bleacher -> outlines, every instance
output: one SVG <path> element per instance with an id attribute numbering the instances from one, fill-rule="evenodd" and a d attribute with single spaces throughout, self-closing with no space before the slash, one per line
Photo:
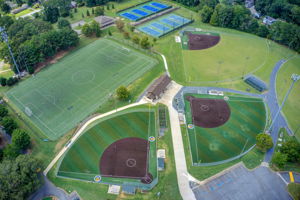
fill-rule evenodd
<path id="1" fill-rule="evenodd" d="M 260 92 L 262 92 L 268 89 L 267 84 L 263 81 L 257 77 L 253 75 L 248 75 L 244 77 L 244 81 L 252 87 Z"/>

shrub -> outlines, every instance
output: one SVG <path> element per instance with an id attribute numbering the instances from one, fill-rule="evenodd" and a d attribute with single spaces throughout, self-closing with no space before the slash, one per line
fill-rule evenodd
<path id="1" fill-rule="evenodd" d="M 2 77 L 1 76 L 0 81 L 1 86 L 6 86 L 7 80 L 6 78 Z"/>
<path id="2" fill-rule="evenodd" d="M 283 168 L 287 161 L 287 155 L 279 152 L 277 152 L 273 155 L 272 159 L 272 163 L 276 165 L 279 169 L 282 169 Z"/>
<path id="3" fill-rule="evenodd" d="M 265 152 L 269 149 L 273 147 L 273 143 L 272 138 L 270 135 L 263 133 L 256 135 L 256 144 L 257 148 L 264 152 Z"/>
<path id="4" fill-rule="evenodd" d="M 130 94 L 129 90 L 124 86 L 120 86 L 116 91 L 118 99 L 119 99 L 124 101 L 128 99 Z"/>

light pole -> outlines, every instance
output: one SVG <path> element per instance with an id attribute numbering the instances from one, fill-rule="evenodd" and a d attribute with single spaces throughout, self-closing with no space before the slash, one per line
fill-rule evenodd
<path id="1" fill-rule="evenodd" d="M 288 91 L 286 94 L 284 99 L 275 116 L 268 130 L 269 134 L 279 114 L 283 107 L 285 102 L 286 102 L 287 98 L 291 91 L 296 81 L 300 80 L 300 75 L 294 74 L 292 74 L 291 77 L 292 82 Z"/>
<path id="2" fill-rule="evenodd" d="M 12 59 L 17 71 L 19 76 L 20 76 L 20 71 L 16 62 L 13 54 L 8 41 L 8 37 L 7 33 L 6 33 L 4 28 L 2 27 L 0 27 L 0 33 L 3 40 L 7 45 L 9 50 L 10 56 L 11 54 L 11 59 Z"/>

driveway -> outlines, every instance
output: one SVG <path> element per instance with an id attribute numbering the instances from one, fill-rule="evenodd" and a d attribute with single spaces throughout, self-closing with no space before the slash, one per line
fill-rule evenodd
<path id="1" fill-rule="evenodd" d="M 285 182 L 274 172 L 269 169 L 269 168 L 261 166 L 252 171 L 248 171 L 242 164 L 226 173 L 208 182 L 203 185 L 192 183 L 191 186 L 195 195 L 197 199 L 222 200 L 292 200 L 287 191 Z"/>

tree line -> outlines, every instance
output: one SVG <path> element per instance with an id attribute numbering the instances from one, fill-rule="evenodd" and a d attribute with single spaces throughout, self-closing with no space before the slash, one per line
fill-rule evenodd
<path id="1" fill-rule="evenodd" d="M 1 130 L 0 137 L 0 144 L 2 144 L 0 150 L 0 200 L 13 199 L 11 200 L 25 199 L 41 185 L 41 181 L 39 177 L 39 174 L 41 170 L 41 162 L 33 157 L 29 154 L 27 154 L 27 149 L 31 147 L 31 139 L 28 133 L 24 130 L 20 128 L 17 123 L 9 113 L 7 108 L 5 104 L 0 104 L 0 124 L 3 128 L 6 133 L 11 136 L 11 142 L 7 142 L 4 138 L 3 130 Z"/>
<path id="2" fill-rule="evenodd" d="M 235 29 L 246 32 L 258 35 L 258 36 L 267 38 L 272 40 L 276 42 L 287 46 L 295 51 L 300 52 L 300 27 L 295 24 L 290 23 L 282 21 L 278 21 L 274 23 L 270 26 L 267 26 L 261 23 L 256 19 L 252 17 L 249 10 L 242 5 L 233 5 L 219 4 L 221 3 L 211 5 L 211 3 L 203 6 L 199 13 L 201 18 L 202 22 L 212 24 L 210 25 L 216 26 Z"/>
<path id="3" fill-rule="evenodd" d="M 59 50 L 65 50 L 78 44 L 79 40 L 77 33 L 73 31 L 68 23 L 58 25 L 58 29 L 54 29 L 50 23 L 43 21 L 39 19 L 31 19 L 27 18 L 21 19 L 16 20 L 8 16 L 0 16 L 0 26 L 5 27 L 7 33 L 9 37 L 9 42 L 16 61 L 20 70 L 26 70 L 30 73 L 32 73 L 36 67 L 38 63 L 42 62 L 47 58 L 55 55 Z M 11 64 L 13 70 L 16 72 L 16 66 L 14 66 L 13 62 L 9 53 L 7 45 L 3 44 L 2 43 L 0 51 L 0 58 L 4 59 L 7 63 Z"/>

